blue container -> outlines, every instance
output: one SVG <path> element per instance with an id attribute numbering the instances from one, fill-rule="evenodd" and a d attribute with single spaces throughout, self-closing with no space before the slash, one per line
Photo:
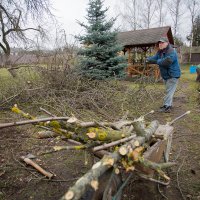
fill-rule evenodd
<path id="1" fill-rule="evenodd" d="M 194 66 L 190 66 L 190 73 L 192 74 L 196 73 L 196 68 L 198 67 Z"/>

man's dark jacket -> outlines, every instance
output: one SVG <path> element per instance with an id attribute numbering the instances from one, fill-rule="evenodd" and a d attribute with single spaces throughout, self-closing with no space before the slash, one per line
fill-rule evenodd
<path id="1" fill-rule="evenodd" d="M 156 53 L 156 55 L 147 58 L 147 61 L 151 62 L 149 63 L 154 63 L 159 65 L 160 70 L 162 78 L 165 80 L 172 78 L 179 78 L 181 74 L 180 68 L 178 60 L 178 57 L 176 51 L 172 48 L 170 44 L 165 48 L 166 49 L 160 50 Z"/>

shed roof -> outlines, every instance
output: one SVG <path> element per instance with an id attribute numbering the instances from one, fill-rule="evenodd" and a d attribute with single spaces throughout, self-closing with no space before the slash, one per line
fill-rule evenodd
<path id="1" fill-rule="evenodd" d="M 167 26 L 163 27 L 154 28 L 146 29 L 136 30 L 124 32 L 119 32 L 117 35 L 117 41 L 125 47 L 147 47 L 154 46 L 162 36 L 168 37 L 170 43 L 173 44 L 174 44 L 173 36 L 172 33 L 171 28 L 170 26 Z"/>

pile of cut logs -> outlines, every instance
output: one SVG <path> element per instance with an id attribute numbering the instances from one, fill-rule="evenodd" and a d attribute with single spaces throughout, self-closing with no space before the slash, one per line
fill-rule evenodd
<path id="1" fill-rule="evenodd" d="M 40 109 L 50 116 L 46 118 L 39 119 L 21 110 L 15 105 L 11 110 L 29 120 L 0 124 L 0 129 L 12 126 L 16 126 L 28 124 L 32 124 L 41 128 L 45 129 L 45 131 L 39 133 L 38 137 L 44 137 L 62 135 L 75 145 L 73 146 L 55 146 L 53 151 L 57 151 L 73 149 L 79 150 L 86 149 L 91 152 L 97 157 L 100 158 L 85 175 L 80 178 L 73 186 L 69 188 L 62 198 L 62 200 L 77 200 L 83 198 L 89 187 L 93 190 L 93 193 L 98 193 L 102 186 L 101 181 L 103 175 L 109 172 L 109 179 L 114 176 L 118 175 L 118 178 L 123 171 L 129 172 L 138 171 L 143 175 L 150 180 L 157 181 L 151 177 L 154 173 L 158 173 L 162 180 L 161 184 L 168 185 L 171 179 L 162 170 L 175 164 L 168 161 L 171 145 L 173 130 L 172 124 L 177 120 L 189 113 L 189 111 L 185 113 L 166 125 L 160 125 L 157 120 L 147 123 L 144 119 L 146 115 L 153 113 L 152 111 L 137 119 L 131 120 L 127 120 L 127 115 L 118 121 L 114 122 L 97 122 L 99 121 L 84 122 L 78 119 L 74 116 L 70 117 L 58 117 L 42 108 Z M 101 196 L 110 195 L 114 195 L 109 193 L 110 186 L 104 188 Z M 164 155 L 165 162 L 161 163 L 160 162 Z M 112 185 L 112 181 L 107 181 L 109 185 Z M 97 199 L 95 196 L 93 199 Z"/>

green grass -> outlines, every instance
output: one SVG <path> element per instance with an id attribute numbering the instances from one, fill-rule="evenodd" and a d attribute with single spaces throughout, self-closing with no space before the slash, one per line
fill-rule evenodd
<path id="1" fill-rule="evenodd" d="M 8 70 L 4 69 L 0 69 L 0 82 L 1 80 L 0 84 L 0 88 L 1 90 L 4 89 L 5 86 L 7 85 L 9 88 L 10 84 L 11 86 L 14 80 L 10 73 L 9 74 Z"/>
<path id="2" fill-rule="evenodd" d="M 190 65 L 181 65 L 181 73 L 182 71 L 181 79 L 185 81 L 194 81 L 195 83 L 196 77 L 196 73 L 192 74 L 190 72 Z"/>
<path id="3" fill-rule="evenodd" d="M 0 69 L 0 78 L 2 79 L 6 79 L 12 76 L 10 74 L 8 71 L 9 70 L 4 69 Z"/>
<path id="4" fill-rule="evenodd" d="M 37 82 L 38 77 L 39 77 L 36 71 L 30 68 L 24 69 L 26 68 L 22 68 L 17 70 L 17 77 L 13 78 L 10 73 L 9 73 L 7 69 L 0 69 L 0 99 L 2 94 L 3 95 L 8 96 L 5 94 L 9 94 L 10 91 L 16 90 L 17 91 L 19 89 L 25 88 L 26 85 L 28 81 L 31 82 Z"/>

